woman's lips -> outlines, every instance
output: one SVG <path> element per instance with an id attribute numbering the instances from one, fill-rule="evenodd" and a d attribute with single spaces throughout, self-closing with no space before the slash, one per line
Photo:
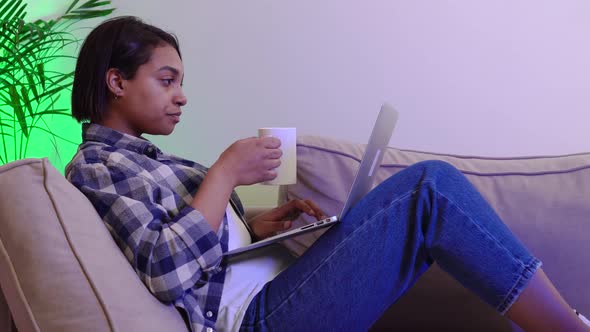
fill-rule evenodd
<path id="1" fill-rule="evenodd" d="M 176 123 L 180 122 L 180 113 L 176 113 L 172 114 L 168 114 L 168 116 L 172 118 L 172 120 Z"/>

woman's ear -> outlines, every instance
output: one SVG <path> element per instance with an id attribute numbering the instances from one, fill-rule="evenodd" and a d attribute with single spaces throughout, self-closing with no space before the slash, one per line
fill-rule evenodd
<path id="1" fill-rule="evenodd" d="M 123 96 L 124 92 L 123 87 L 123 77 L 121 73 L 118 69 L 114 68 L 110 68 L 106 73 L 106 84 L 108 88 L 116 100 L 117 99 Z"/>

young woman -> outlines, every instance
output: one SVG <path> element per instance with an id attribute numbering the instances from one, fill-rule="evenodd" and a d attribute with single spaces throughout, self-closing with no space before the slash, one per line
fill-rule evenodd
<path id="1" fill-rule="evenodd" d="M 92 31 L 85 41 L 78 57 L 72 94 L 72 114 L 83 126 L 83 141 L 66 171 L 67 178 L 91 200 L 117 243 L 149 290 L 161 301 L 174 303 L 193 331 L 365 331 L 399 298 L 434 261 L 484 301 L 528 331 L 590 331 L 559 294 L 540 267 L 541 263 L 519 242 L 461 173 L 447 163 L 432 161 L 415 164 L 382 183 L 352 209 L 343 221 L 329 230 L 303 255 L 292 262 L 267 250 L 237 264 L 221 257 L 227 250 L 271 235 L 290 226 L 290 222 L 302 212 L 323 219 L 323 212 L 310 200 L 295 200 L 248 221 L 243 221 L 243 208 L 233 188 L 273 179 L 281 156 L 280 141 L 271 137 L 242 139 L 230 145 L 210 168 L 162 152 L 141 134 L 167 135 L 173 132 L 187 100 L 182 90 L 183 65 L 176 37 L 132 17 L 121 17 L 104 22 Z"/>

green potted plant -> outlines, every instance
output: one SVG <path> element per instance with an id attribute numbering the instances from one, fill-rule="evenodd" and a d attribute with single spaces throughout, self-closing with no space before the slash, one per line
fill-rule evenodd
<path id="1" fill-rule="evenodd" d="M 61 66 L 56 70 L 56 64 L 76 58 L 63 50 L 71 46 L 77 46 L 80 41 L 72 32 L 72 26 L 81 21 L 108 15 L 115 9 L 110 7 L 111 1 L 88 0 L 86 1 L 74 0 L 64 13 L 55 19 L 45 20 L 39 19 L 32 22 L 25 22 L 27 2 L 22 0 L 0 0 L 0 165 L 12 161 L 28 157 L 29 145 L 34 144 L 51 144 L 58 156 L 57 141 L 62 140 L 76 145 L 61 134 L 58 122 L 52 120 L 56 117 L 70 117 L 69 107 L 59 107 L 58 101 L 63 98 L 69 99 L 74 70 L 74 65 Z M 31 137 L 34 131 L 45 133 Z"/>

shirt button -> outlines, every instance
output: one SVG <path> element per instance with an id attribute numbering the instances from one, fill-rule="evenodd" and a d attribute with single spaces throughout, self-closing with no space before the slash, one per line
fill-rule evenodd
<path id="1" fill-rule="evenodd" d="M 209 327 L 209 328 L 206 329 L 207 332 L 213 332 L 213 329 Z"/>
<path id="2" fill-rule="evenodd" d="M 211 311 L 207 311 L 206 314 L 207 317 L 210 318 L 214 315 L 213 314 Z"/>
<path id="3" fill-rule="evenodd" d="M 225 230 L 229 230 L 229 226 L 227 225 L 225 225 L 224 228 Z"/>

